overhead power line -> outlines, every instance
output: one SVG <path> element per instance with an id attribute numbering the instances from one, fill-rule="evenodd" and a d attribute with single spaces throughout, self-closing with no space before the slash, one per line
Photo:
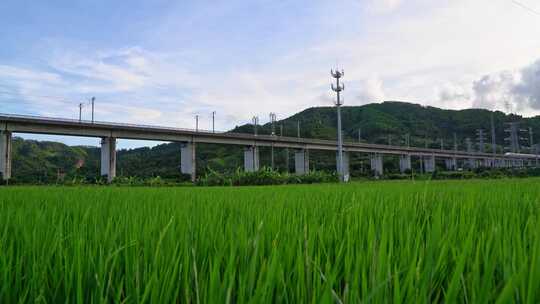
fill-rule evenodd
<path id="1" fill-rule="evenodd" d="M 540 11 L 536 10 L 533 8 L 518 1 L 514 0 L 510 0 L 511 2 L 520 7 L 531 12 L 532 13 L 537 15 L 540 16 Z"/>

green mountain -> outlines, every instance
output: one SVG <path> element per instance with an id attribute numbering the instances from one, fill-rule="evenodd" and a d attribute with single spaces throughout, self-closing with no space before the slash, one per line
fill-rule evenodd
<path id="1" fill-rule="evenodd" d="M 486 151 L 491 151 L 491 116 L 494 120 L 498 153 L 503 151 L 506 122 L 519 121 L 521 128 L 526 129 L 530 127 L 540 133 L 540 116 L 529 118 L 481 109 L 447 110 L 402 102 L 386 102 L 371 105 L 343 107 L 342 116 L 344 136 L 346 141 L 358 141 L 359 129 L 363 142 L 400 145 L 405 145 L 405 134 L 410 134 L 410 146 L 440 148 L 440 138 L 446 148 L 452 149 L 455 133 L 459 149 L 466 149 L 465 139 L 469 138 L 476 143 L 476 129 L 484 129 L 486 136 Z M 70 147 L 60 143 L 50 142 L 41 142 L 16 138 L 13 147 L 13 175 L 16 182 L 54 182 L 60 179 L 77 177 L 93 179 L 99 174 L 99 147 Z M 117 174 L 121 176 L 131 176 L 148 177 L 157 176 L 174 179 L 188 179 L 179 173 L 180 157 L 180 143 L 170 143 L 157 146 L 118 151 Z M 301 137 L 328 139 L 336 139 L 336 109 L 332 107 L 313 107 L 277 122 L 275 127 L 277 135 L 290 136 L 297 136 L 297 127 L 299 122 Z M 222 172 L 235 170 L 243 165 L 242 147 L 221 145 L 199 144 L 197 148 L 197 173 L 203 174 L 210 169 Z M 312 151 L 310 155 L 311 167 L 320 170 L 335 170 L 335 155 L 330 152 Z M 294 165 L 292 154 L 284 149 L 275 149 L 275 167 L 280 170 L 286 170 L 287 162 L 291 170 Z M 352 171 L 361 170 L 365 161 L 365 156 L 355 154 L 351 160 Z M 270 165 L 270 148 L 261 148 L 261 165 Z M 231 132 L 254 133 L 252 124 L 235 127 Z M 271 134 L 271 125 L 268 123 L 258 127 L 258 134 Z M 385 165 L 386 170 L 397 170 L 397 161 L 389 160 Z M 538 142 L 540 137 L 535 133 L 534 142 Z"/>

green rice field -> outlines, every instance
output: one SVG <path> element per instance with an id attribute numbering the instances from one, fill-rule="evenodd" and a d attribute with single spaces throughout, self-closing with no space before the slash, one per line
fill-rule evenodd
<path id="1" fill-rule="evenodd" d="M 464 303 L 540 303 L 540 179 L 509 179 L 426 182 L 400 181 L 313 185 L 226 188 L 180 187 L 172 188 L 114 187 L 0 187 L 0 303 L 294 303 L 425 303 L 429 302 Z"/>

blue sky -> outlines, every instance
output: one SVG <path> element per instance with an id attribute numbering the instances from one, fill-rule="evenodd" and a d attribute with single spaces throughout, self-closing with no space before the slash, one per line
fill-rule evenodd
<path id="1" fill-rule="evenodd" d="M 271 111 L 283 118 L 307 107 L 333 104 L 329 87 L 329 69 L 337 64 L 346 70 L 345 104 L 356 105 L 387 100 L 402 100 L 447 108 L 480 107 L 505 110 L 505 101 L 512 103 L 512 111 L 532 116 L 540 113 L 540 50 L 540 6 L 536 1 L 520 0 L 527 9 L 510 0 L 464 0 L 442 1 L 428 0 L 247 1 L 21 1 L 3 0 L 0 5 L 0 112 L 77 118 L 79 103 L 96 96 L 96 116 L 98 120 L 186 127 L 194 127 L 194 114 L 200 114 L 202 128 L 210 128 L 210 112 L 217 111 L 217 127 L 224 130 L 248 122 L 253 115 L 258 115 L 264 123 Z M 97 144 L 97 140 L 53 137 L 71 144 Z M 148 143 L 121 141 L 120 147 L 131 147 Z M 51 139 L 45 136 L 29 138 Z M 83 114 L 89 119 L 87 108 Z"/>

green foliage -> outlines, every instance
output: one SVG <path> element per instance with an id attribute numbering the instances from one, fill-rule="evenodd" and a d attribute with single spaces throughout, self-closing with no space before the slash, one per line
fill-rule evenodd
<path id="1" fill-rule="evenodd" d="M 305 184 L 320 183 L 337 182 L 338 180 L 336 174 L 330 174 L 320 171 L 312 171 L 303 175 L 298 175 L 286 173 L 282 173 L 265 167 L 258 171 L 254 172 L 246 172 L 239 169 L 234 174 L 224 174 L 211 170 L 202 177 L 197 180 L 197 185 L 202 186 L 237 186 L 260 185 L 273 185 L 296 184 Z"/>
<path id="2" fill-rule="evenodd" d="M 95 187 L 8 187 L 0 189 L 0 303 L 324 303 L 536 303 L 540 302 L 540 196 L 539 179 L 485 180 L 452 181 L 351 183 L 347 185 L 295 185 L 284 187 L 157 188 Z"/>
<path id="3" fill-rule="evenodd" d="M 509 168 L 492 169 L 486 168 L 479 168 L 474 171 L 436 171 L 430 174 L 406 173 L 405 174 L 395 173 L 386 174 L 380 177 L 380 179 L 395 180 L 417 179 L 418 180 L 443 180 L 466 179 L 490 179 L 515 178 L 540 177 L 540 168 L 517 168 L 513 169 Z"/>

